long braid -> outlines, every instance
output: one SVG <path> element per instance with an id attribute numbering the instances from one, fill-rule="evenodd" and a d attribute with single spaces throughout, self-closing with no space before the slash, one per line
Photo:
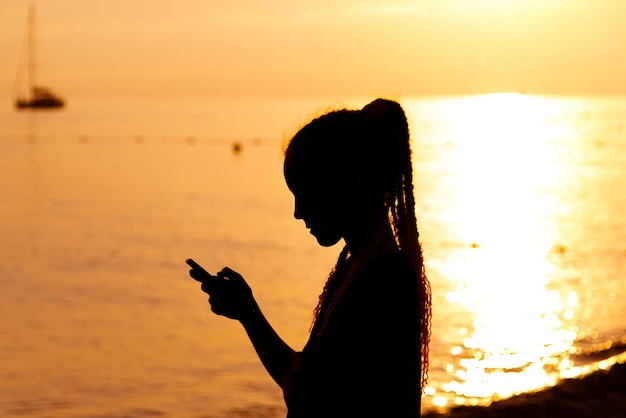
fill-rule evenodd
<path id="1" fill-rule="evenodd" d="M 405 157 L 402 165 L 403 179 L 401 194 L 403 207 L 400 208 L 401 217 L 394 221 L 401 249 L 405 249 L 405 253 L 409 254 L 415 271 L 419 275 L 420 285 L 418 289 L 420 306 L 419 307 L 421 358 L 421 387 L 425 388 L 428 377 L 428 368 L 430 333 L 430 320 L 432 313 L 431 291 L 429 282 L 426 276 L 422 248 L 420 243 L 415 212 L 415 204 L 411 153 L 407 135 Z"/>
<path id="2" fill-rule="evenodd" d="M 394 192 L 387 195 L 386 204 L 389 209 L 392 224 L 398 245 L 403 253 L 407 255 L 414 270 L 419 279 L 418 294 L 420 304 L 419 310 L 421 357 L 421 386 L 423 391 L 427 382 L 430 334 L 430 321 L 432 314 L 430 285 L 426 276 L 422 248 L 420 243 L 415 212 L 412 155 L 407 119 L 399 103 L 378 99 L 363 109 L 372 114 L 377 124 L 382 127 L 384 140 L 388 141 L 392 147 L 391 160 L 396 163 L 389 166 L 391 178 L 395 180 L 393 186 Z"/>

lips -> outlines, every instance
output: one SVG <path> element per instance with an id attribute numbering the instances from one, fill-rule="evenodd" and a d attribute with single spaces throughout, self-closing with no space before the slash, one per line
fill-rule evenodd
<path id="1" fill-rule="evenodd" d="M 315 225 L 309 222 L 306 222 L 305 220 L 305 226 L 309 231 L 312 234 L 314 234 L 314 231 L 317 229 Z"/>

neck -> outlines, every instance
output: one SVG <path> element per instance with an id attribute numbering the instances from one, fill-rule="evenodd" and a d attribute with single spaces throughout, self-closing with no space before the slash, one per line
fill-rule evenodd
<path id="1" fill-rule="evenodd" d="M 369 258 L 375 254 L 395 252 L 398 248 L 391 226 L 386 218 L 379 218 L 377 222 L 371 222 L 364 224 L 358 228 L 354 228 L 350 234 L 346 234 L 344 238 L 347 247 L 352 257 L 356 259 L 363 257 Z"/>

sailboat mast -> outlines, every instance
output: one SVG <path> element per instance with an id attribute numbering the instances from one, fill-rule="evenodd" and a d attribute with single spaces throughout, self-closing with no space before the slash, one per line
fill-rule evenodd
<path id="1" fill-rule="evenodd" d="M 36 46 L 35 42 L 36 38 L 35 27 L 35 11 L 34 4 L 29 4 L 28 21 L 28 70 L 29 90 L 34 94 L 34 89 L 36 85 Z"/>
<path id="2" fill-rule="evenodd" d="M 27 51 L 26 64 L 28 89 L 29 88 L 30 92 L 25 99 L 18 95 L 15 104 L 18 109 L 45 109 L 60 108 L 65 105 L 64 100 L 55 94 L 49 89 L 42 87 L 38 87 L 36 76 L 37 69 L 36 44 L 36 36 L 35 9 L 34 2 L 31 1 L 28 8 L 27 29 Z M 22 74 L 25 70 L 24 65 L 24 49 L 22 49 L 19 68 L 18 72 L 20 77 L 18 82 L 16 76 L 16 86 L 20 85 L 22 81 Z"/>

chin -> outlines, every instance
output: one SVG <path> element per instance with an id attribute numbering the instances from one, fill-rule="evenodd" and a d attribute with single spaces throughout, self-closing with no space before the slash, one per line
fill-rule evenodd
<path id="1" fill-rule="evenodd" d="M 341 237 L 319 235 L 313 234 L 320 245 L 324 247 L 329 247 L 333 246 L 338 243 L 341 239 Z"/>

